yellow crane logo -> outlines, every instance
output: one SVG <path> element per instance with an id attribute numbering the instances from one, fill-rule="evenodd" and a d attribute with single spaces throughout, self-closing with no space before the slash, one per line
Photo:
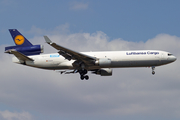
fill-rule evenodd
<path id="1" fill-rule="evenodd" d="M 14 40 L 17 46 L 18 45 L 22 45 L 23 44 L 25 40 L 23 36 L 21 35 L 17 35 Z"/>

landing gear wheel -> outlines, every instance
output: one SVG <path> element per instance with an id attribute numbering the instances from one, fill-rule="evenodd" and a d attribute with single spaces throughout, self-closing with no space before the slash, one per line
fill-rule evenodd
<path id="1" fill-rule="evenodd" d="M 80 80 L 84 80 L 84 78 L 85 78 L 82 74 L 80 78 L 82 79 Z"/>
<path id="2" fill-rule="evenodd" d="M 87 81 L 89 78 L 89 76 L 87 75 L 85 76 L 84 76 Z"/>
<path id="3" fill-rule="evenodd" d="M 89 76 L 85 74 L 89 73 L 87 72 L 89 71 L 85 69 L 82 69 L 78 70 L 78 71 L 80 75 L 80 79 L 82 80 L 86 79 L 87 81 L 89 78 Z"/>
<path id="4" fill-rule="evenodd" d="M 154 76 L 155 72 L 154 69 L 155 71 L 155 66 L 152 66 L 152 73 Z"/>

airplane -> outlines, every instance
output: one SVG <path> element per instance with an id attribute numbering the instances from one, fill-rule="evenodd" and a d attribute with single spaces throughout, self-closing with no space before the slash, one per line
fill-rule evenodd
<path id="1" fill-rule="evenodd" d="M 9 31 L 16 45 L 17 46 L 13 46 L 5 47 L 5 53 L 14 54 L 15 57 L 12 58 L 12 62 L 32 67 L 50 70 L 56 70 L 63 74 L 79 73 L 80 75 L 80 79 L 82 80 L 86 79 L 87 81 L 90 77 L 86 74 L 90 71 L 94 74 L 104 76 L 112 76 L 112 68 L 141 67 L 151 67 L 152 69 L 152 73 L 154 76 L 155 72 L 155 67 L 158 66 L 165 65 L 174 62 L 177 58 L 172 54 L 168 52 L 157 50 L 142 50 L 120 51 L 109 51 L 87 52 L 77 52 L 57 44 L 53 42 L 46 36 L 44 36 L 44 38 L 47 44 L 48 44 L 54 48 L 58 51 L 57 53 L 47 54 L 42 54 L 44 49 L 42 45 L 34 45 L 27 40 L 17 29 L 9 29 Z"/>

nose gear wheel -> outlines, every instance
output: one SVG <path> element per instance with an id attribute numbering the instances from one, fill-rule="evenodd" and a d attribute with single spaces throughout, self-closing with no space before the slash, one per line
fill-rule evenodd
<path id="1" fill-rule="evenodd" d="M 152 75 L 156 74 L 155 73 L 155 66 L 152 66 Z"/>

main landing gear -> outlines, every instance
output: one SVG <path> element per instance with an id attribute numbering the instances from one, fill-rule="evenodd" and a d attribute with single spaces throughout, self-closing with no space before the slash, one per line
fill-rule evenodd
<path id="1" fill-rule="evenodd" d="M 82 74 L 80 78 L 82 79 L 80 80 L 84 80 L 84 77 L 87 81 L 89 78 L 89 76 L 87 75 L 83 76 Z"/>
<path id="2" fill-rule="evenodd" d="M 155 66 L 152 66 L 152 73 L 154 76 L 155 72 Z"/>
<path id="3" fill-rule="evenodd" d="M 87 80 L 90 78 L 88 77 L 90 76 L 86 75 L 88 71 L 85 69 L 84 70 L 80 70 L 78 71 L 80 75 L 80 79 L 82 80 L 86 79 Z"/>

